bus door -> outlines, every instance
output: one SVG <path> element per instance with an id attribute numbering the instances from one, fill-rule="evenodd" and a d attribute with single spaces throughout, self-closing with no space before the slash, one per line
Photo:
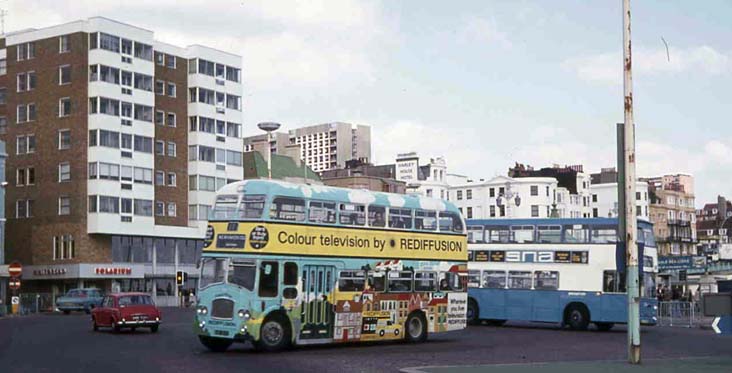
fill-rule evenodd
<path id="1" fill-rule="evenodd" d="M 331 302 L 335 284 L 335 276 L 336 272 L 334 266 L 314 265 L 304 265 L 302 271 L 302 285 L 303 293 L 301 315 L 301 330 L 299 340 L 320 340 L 333 338 L 334 308 Z"/>

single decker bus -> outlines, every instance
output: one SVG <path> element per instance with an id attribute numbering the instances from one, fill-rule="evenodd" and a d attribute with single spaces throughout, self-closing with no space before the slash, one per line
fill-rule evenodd
<path id="1" fill-rule="evenodd" d="M 467 220 L 469 248 L 468 279 L 468 323 L 486 322 L 499 326 L 509 320 L 536 322 L 558 323 L 576 330 L 585 330 L 592 323 L 601 331 L 610 330 L 615 324 L 627 322 L 627 298 L 624 272 L 617 272 L 616 249 L 618 220 L 609 218 L 555 219 L 528 219 Z M 656 323 L 657 303 L 655 296 L 655 282 L 657 271 L 657 250 L 651 223 L 638 220 L 638 242 L 643 243 L 640 317 L 642 324 L 651 325 Z"/>
<path id="2" fill-rule="evenodd" d="M 207 229 L 201 261 L 201 274 L 194 328 L 201 343 L 212 351 L 224 351 L 234 342 L 252 342 L 257 349 L 277 350 L 293 345 L 391 340 L 424 341 L 428 334 L 461 329 L 466 325 L 467 299 L 467 240 L 464 221 L 456 207 L 449 202 L 432 198 L 266 180 L 247 180 L 226 185 L 218 191 Z"/>

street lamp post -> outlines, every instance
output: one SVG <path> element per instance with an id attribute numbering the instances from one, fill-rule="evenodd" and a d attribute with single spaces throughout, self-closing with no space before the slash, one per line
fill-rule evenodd
<path id="1" fill-rule="evenodd" d="M 280 128 L 281 124 L 274 122 L 262 122 L 257 125 L 260 130 L 266 131 L 267 135 L 267 161 L 268 175 L 268 179 L 272 179 L 271 160 L 271 152 L 272 154 L 271 145 L 271 140 L 272 142 L 271 133 L 275 131 Z"/>

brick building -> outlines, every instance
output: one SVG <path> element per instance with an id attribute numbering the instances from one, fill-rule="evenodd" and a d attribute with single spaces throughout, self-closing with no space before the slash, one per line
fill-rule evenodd
<path id="1" fill-rule="evenodd" d="M 660 255 L 696 255 L 696 217 L 694 187 L 694 179 L 692 175 L 676 174 L 657 177 L 639 179 L 648 183 L 650 213 L 649 217 L 654 226 L 654 231 Z"/>
<path id="2" fill-rule="evenodd" d="M 23 262 L 24 290 L 57 294 L 74 287 L 96 287 L 108 290 L 138 290 L 152 292 L 161 304 L 175 301 L 174 271 L 183 269 L 191 274 L 185 288 L 194 288 L 196 277 L 195 263 L 199 255 L 207 215 L 217 187 L 243 178 L 241 130 L 241 57 L 198 45 L 181 48 L 156 41 L 151 31 L 104 18 L 96 17 L 65 24 L 4 34 L 0 41 L 0 140 L 7 141 L 7 259 Z"/>

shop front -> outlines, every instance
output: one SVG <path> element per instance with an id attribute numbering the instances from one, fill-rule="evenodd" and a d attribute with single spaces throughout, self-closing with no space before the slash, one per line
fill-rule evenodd
<path id="1" fill-rule="evenodd" d="M 23 267 L 22 279 L 23 283 L 21 290 L 22 293 L 50 294 L 52 300 L 64 294 L 70 289 L 79 288 L 96 288 L 106 292 L 114 291 L 114 282 L 121 280 L 127 280 L 144 279 L 145 266 L 138 264 L 127 264 L 119 265 L 107 263 L 79 263 L 75 264 L 33 265 Z"/>

